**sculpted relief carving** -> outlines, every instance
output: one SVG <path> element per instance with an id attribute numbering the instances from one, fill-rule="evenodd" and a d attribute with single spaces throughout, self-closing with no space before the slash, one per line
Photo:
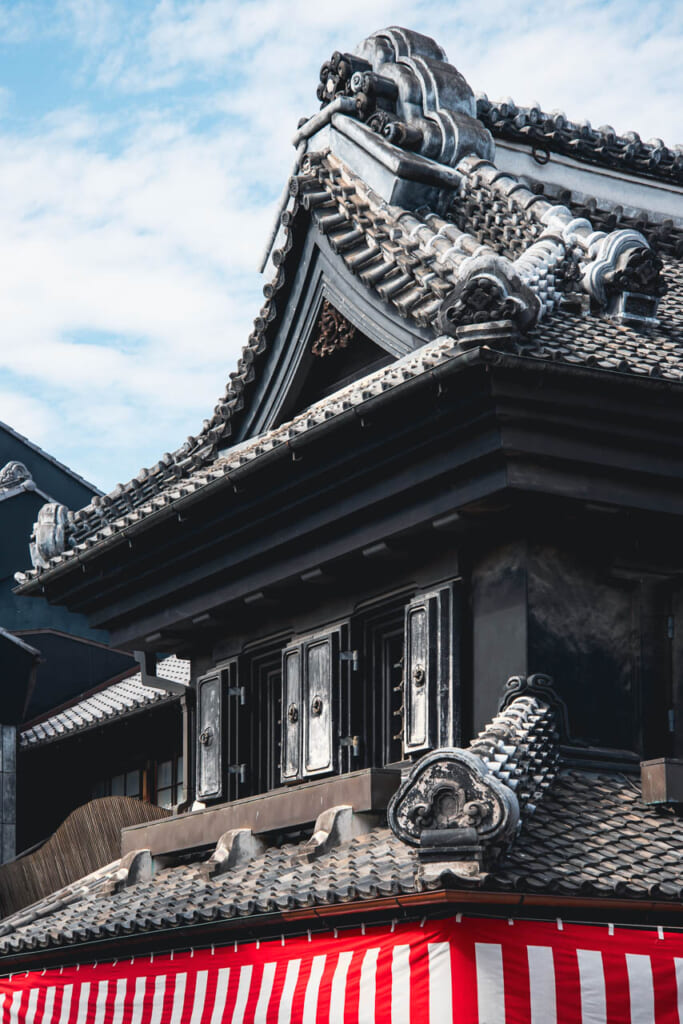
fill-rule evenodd
<path id="1" fill-rule="evenodd" d="M 514 794 L 488 772 L 480 758 L 464 750 L 442 749 L 420 759 L 392 799 L 388 812 L 389 823 L 394 832 L 407 844 L 423 847 L 431 841 L 433 832 L 467 830 L 467 840 L 472 841 L 474 832 L 478 843 L 504 842 L 514 837 L 519 819 L 519 808 Z"/>

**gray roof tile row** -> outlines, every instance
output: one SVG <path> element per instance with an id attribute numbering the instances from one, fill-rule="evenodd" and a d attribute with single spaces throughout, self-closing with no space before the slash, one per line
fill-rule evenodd
<path id="1" fill-rule="evenodd" d="M 118 862 L 0 922 L 0 956 L 207 922 L 245 918 L 442 889 L 477 889 L 495 901 L 497 893 L 514 891 L 564 897 L 587 896 L 679 903 L 683 896 L 683 819 L 676 808 L 644 805 L 639 778 L 616 770 L 590 771 L 572 766 L 560 756 L 562 706 L 540 692 L 544 677 L 530 677 L 522 694 L 515 676 L 504 707 L 471 744 L 466 756 L 481 760 L 498 781 L 515 792 L 521 811 L 521 830 L 492 848 L 487 870 L 475 876 L 447 864 L 434 876 L 421 871 L 418 846 L 404 836 L 389 812 L 392 829 L 382 820 L 367 833 L 321 848 L 314 859 L 306 855 L 308 836 L 300 833 L 291 841 L 280 833 L 261 837 L 267 844 L 264 852 L 218 873 L 206 869 L 207 851 L 191 851 L 174 864 L 164 858 L 151 876 L 126 879 L 126 864 Z M 417 762 L 410 779 L 438 757 L 437 751 Z M 437 789 L 445 777 L 437 772 Z"/>
<path id="2" fill-rule="evenodd" d="M 160 868 L 152 878 L 112 892 L 119 864 L 110 867 L 110 885 L 100 875 L 89 884 L 78 884 L 6 919 L 0 925 L 0 955 L 141 933 L 190 924 L 253 916 L 415 893 L 422 887 L 417 852 L 399 840 L 389 828 L 382 825 L 312 860 L 298 857 L 299 843 L 274 844 L 261 856 L 220 876 L 208 878 L 201 861 Z M 679 901 L 683 898 L 683 820 L 671 810 L 659 810 L 643 805 L 637 779 L 620 773 L 597 773 L 566 767 L 561 769 L 531 815 L 527 811 L 520 836 L 479 884 L 489 895 L 512 891 L 559 895 Z M 471 884 L 450 874 L 429 884 L 428 888 L 471 888 Z"/>
<path id="3" fill-rule="evenodd" d="M 35 748 L 102 724 L 115 718 L 134 713 L 159 703 L 178 698 L 164 689 L 143 685 L 140 672 L 129 677 L 77 700 L 69 706 L 34 722 L 20 732 L 20 745 L 22 749 Z M 176 682 L 190 683 L 190 662 L 170 655 L 159 663 L 157 671 L 160 676 Z"/>
<path id="4" fill-rule="evenodd" d="M 493 134 L 494 138 L 502 138 L 570 156 L 580 161 L 683 185 L 683 145 L 668 146 L 660 139 L 654 138 L 644 142 L 635 131 L 620 135 L 609 125 L 593 128 L 589 121 L 573 122 L 560 110 L 545 112 L 537 105 L 529 107 L 519 106 L 511 99 L 492 101 L 484 94 L 477 96 L 477 116 Z"/>

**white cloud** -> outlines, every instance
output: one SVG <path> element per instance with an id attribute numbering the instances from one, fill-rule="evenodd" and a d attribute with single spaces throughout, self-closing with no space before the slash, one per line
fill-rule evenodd
<path id="1" fill-rule="evenodd" d="M 143 76 L 156 87 L 179 83 L 183 77 L 212 75 L 228 80 L 230 89 L 252 97 L 252 104 L 268 112 L 270 105 L 296 101 L 298 110 L 312 111 L 316 70 L 333 49 L 353 48 L 359 37 L 387 24 L 401 23 L 434 36 L 475 87 L 493 96 L 512 95 L 523 104 L 538 98 L 547 110 L 561 104 L 571 118 L 618 122 L 618 130 L 627 130 L 636 124 L 646 137 L 658 132 L 672 143 L 683 136 L 679 99 L 683 85 L 683 68 L 679 57 L 683 43 L 683 6 L 650 0 L 647 4 L 571 0 L 561 5 L 542 4 L 537 0 L 517 4 L 495 0 L 485 6 L 426 2 L 422 0 L 353 0 L 336 8 L 303 0 L 234 3 L 224 0 L 185 3 L 174 0 L 162 0 L 156 6 L 143 47 L 147 62 L 143 72 L 139 63 L 125 80 L 130 87 Z"/>
<path id="2" fill-rule="evenodd" d="M 0 421 L 9 425 L 17 432 L 35 440 L 37 435 L 48 439 L 52 432 L 57 426 L 56 418 L 47 404 L 42 400 L 23 393 L 17 389 L 10 390 L 2 388 L 0 392 Z"/>
<path id="3" fill-rule="evenodd" d="M 247 200 L 244 183 L 228 170 L 230 141 L 220 132 L 213 137 L 195 136 L 181 124 L 157 120 L 150 126 L 135 125 L 117 156 L 102 151 L 95 127 L 75 111 L 73 123 L 63 117 L 57 130 L 52 118 L 33 137 L 0 136 L 0 191 L 13 200 L 0 208 L 0 369 L 28 382 L 62 410 L 57 429 L 51 419 L 37 419 L 30 433 L 39 443 L 66 445 L 70 450 L 98 448 L 102 460 L 87 471 L 103 484 L 127 462 L 134 473 L 133 461 L 155 461 L 164 449 L 177 444 L 209 414 L 237 357 L 259 303 L 257 276 L 244 277 L 255 265 L 266 229 L 267 212 Z"/>

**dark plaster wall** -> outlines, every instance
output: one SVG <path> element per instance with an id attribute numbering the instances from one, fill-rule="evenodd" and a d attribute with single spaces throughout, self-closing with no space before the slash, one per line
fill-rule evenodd
<path id="1" fill-rule="evenodd" d="M 571 731 L 578 738 L 593 745 L 637 751 L 641 743 L 639 716 L 638 681 L 639 663 L 638 582 L 622 579 L 577 551 L 564 551 L 548 546 L 529 545 L 528 554 L 528 614 L 529 671 L 544 672 L 554 677 L 556 688 L 567 704 Z"/>

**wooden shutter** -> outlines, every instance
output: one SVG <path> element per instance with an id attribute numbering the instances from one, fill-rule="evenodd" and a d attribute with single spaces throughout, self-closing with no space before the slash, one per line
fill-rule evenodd
<path id="1" fill-rule="evenodd" d="M 248 769 L 248 755 L 250 746 L 247 696 L 251 697 L 251 693 L 244 687 L 242 678 L 244 666 L 240 658 L 235 657 L 224 666 L 222 672 L 223 723 L 222 775 L 224 782 L 223 798 L 229 802 L 249 794 L 250 776 Z"/>
<path id="2" fill-rule="evenodd" d="M 197 679 L 197 686 L 197 796 L 199 800 L 214 799 L 222 796 L 222 724 L 223 684 L 221 671 L 217 670 Z"/>
<path id="3" fill-rule="evenodd" d="M 282 731 L 281 778 L 284 783 L 300 778 L 302 713 L 302 654 L 301 645 L 297 644 L 286 648 L 283 652 L 282 681 Z"/>
<path id="4" fill-rule="evenodd" d="M 431 592 L 416 596 L 406 607 L 404 663 L 404 753 L 420 752 L 439 746 L 457 745 L 460 741 L 460 646 L 461 580 L 455 580 Z"/>
<path id="5" fill-rule="evenodd" d="M 310 776 L 331 771 L 333 767 L 333 703 L 335 699 L 335 679 L 338 673 L 339 646 L 337 632 L 313 638 L 304 644 L 304 678 L 303 702 L 305 711 L 303 775 Z"/>
<path id="6" fill-rule="evenodd" d="M 342 637 L 347 637 L 348 627 L 346 625 L 303 638 L 283 651 L 282 692 L 282 751 L 281 776 L 283 783 L 331 772 L 336 769 L 335 760 L 336 742 L 339 738 L 340 672 L 340 654 Z"/>
<path id="7" fill-rule="evenodd" d="M 419 596 L 406 606 L 404 673 L 404 753 L 421 752 L 433 747 L 436 722 L 436 692 L 438 684 L 438 599 L 435 594 Z"/>

